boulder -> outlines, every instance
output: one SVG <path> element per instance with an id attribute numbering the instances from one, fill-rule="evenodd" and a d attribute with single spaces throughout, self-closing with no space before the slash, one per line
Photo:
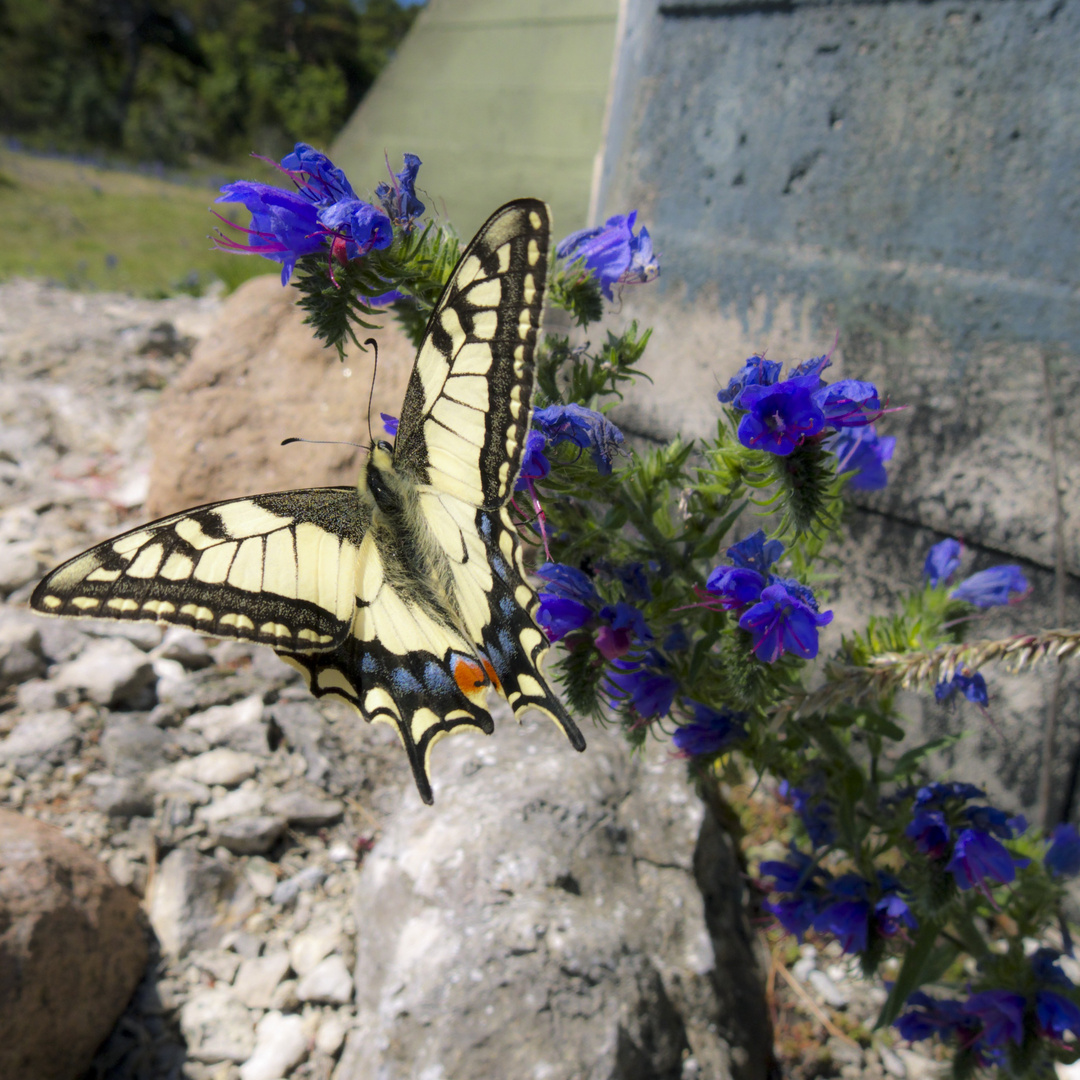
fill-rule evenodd
<path id="1" fill-rule="evenodd" d="M 288 436 L 367 443 L 365 416 L 374 353 L 350 347 L 344 361 L 314 338 L 296 301 L 299 293 L 292 287 L 282 288 L 278 275 L 251 278 L 227 300 L 211 333 L 195 349 L 190 363 L 163 393 L 149 427 L 149 441 L 154 457 L 146 509 L 149 518 L 215 499 L 300 487 L 355 483 L 361 464 L 356 446 L 279 445 Z M 372 402 L 373 434 L 382 436 L 379 412 L 398 415 L 416 349 L 388 315 L 381 330 L 370 333 L 379 341 L 378 377 Z"/>
<path id="2" fill-rule="evenodd" d="M 338 1080 L 367 1080 L 386 1075 L 448 1075 L 480 1080 L 529 1075 L 561 1080 L 589 1076 L 680 1077 L 683 1058 L 691 1053 L 709 1077 L 764 1080 L 771 1044 L 761 978 L 745 919 L 736 857 L 686 779 L 685 767 L 656 742 L 644 757 L 633 757 L 619 734 L 591 728 L 587 753 L 576 755 L 549 721 L 526 721 L 522 732 L 504 707 L 496 707 L 494 737 L 463 736 L 443 742 L 433 756 L 436 809 L 424 807 L 414 791 L 408 791 L 361 870 L 352 904 L 358 930 L 355 987 L 357 1018 L 335 1075 Z"/>
<path id="3" fill-rule="evenodd" d="M 52 827 L 7 810 L 0 810 L 0 1076 L 31 1080 L 69 1080 L 86 1070 L 98 1045 L 108 1036 L 142 976 L 147 960 L 147 947 L 137 897 L 113 881 L 103 864 Z"/>

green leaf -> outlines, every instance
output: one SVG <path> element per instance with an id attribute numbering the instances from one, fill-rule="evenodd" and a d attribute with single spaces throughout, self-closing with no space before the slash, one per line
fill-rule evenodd
<path id="1" fill-rule="evenodd" d="M 875 1022 L 875 1030 L 889 1026 L 897 1019 L 908 997 L 926 982 L 936 950 L 936 942 L 940 927 L 936 922 L 928 922 L 921 927 L 912 946 L 906 954 L 892 989 Z"/>
<path id="2" fill-rule="evenodd" d="M 935 752 L 949 748 L 961 740 L 962 735 L 946 735 L 930 741 L 906 752 L 897 760 L 888 779 L 896 780 L 909 776 L 922 761 Z"/>

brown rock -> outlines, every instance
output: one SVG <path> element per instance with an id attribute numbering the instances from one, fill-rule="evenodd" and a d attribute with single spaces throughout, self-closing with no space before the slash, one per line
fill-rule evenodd
<path id="1" fill-rule="evenodd" d="M 279 445 L 287 437 L 368 442 L 365 417 L 374 354 L 351 347 L 344 362 L 315 339 L 296 304 L 297 290 L 282 287 L 277 275 L 249 279 L 225 304 L 214 327 L 196 348 L 190 363 L 164 393 L 150 422 L 149 443 L 154 456 L 147 506 L 151 518 L 208 501 L 291 488 L 355 484 L 363 456 L 352 446 Z M 389 315 L 384 317 L 381 330 L 365 333 L 379 341 L 378 379 L 372 404 L 372 430 L 376 438 L 384 437 L 379 412 L 398 414 L 416 350 Z"/>
<path id="2" fill-rule="evenodd" d="M 29 1080 L 70 1080 L 87 1069 L 98 1046 L 108 1036 L 143 974 L 148 954 L 136 896 L 113 881 L 103 864 L 52 827 L 8 810 L 0 810 L 0 1076 Z"/>

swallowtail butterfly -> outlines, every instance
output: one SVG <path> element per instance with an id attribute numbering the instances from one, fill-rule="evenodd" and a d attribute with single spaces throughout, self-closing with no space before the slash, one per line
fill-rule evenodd
<path id="1" fill-rule="evenodd" d="M 207 634 L 267 644 L 303 673 L 313 694 L 343 698 L 370 721 L 390 722 L 401 736 L 423 801 L 433 802 L 428 772 L 431 748 L 439 738 L 463 728 L 494 730 L 485 697 L 492 686 L 507 699 L 517 718 L 533 707 L 552 717 L 578 751 L 586 746 L 578 727 L 545 682 L 539 664 L 549 645 L 535 618 L 539 599 L 526 581 L 519 538 L 507 509 L 520 469 L 530 422 L 535 350 L 545 291 L 550 227 L 545 204 L 522 198 L 497 209 L 467 247 L 431 315 L 407 388 L 395 442 L 376 441 L 356 487 L 334 487 L 256 495 L 193 508 L 135 529 L 71 559 L 45 577 L 32 594 L 32 609 L 50 615 L 156 621 L 184 625 Z"/>

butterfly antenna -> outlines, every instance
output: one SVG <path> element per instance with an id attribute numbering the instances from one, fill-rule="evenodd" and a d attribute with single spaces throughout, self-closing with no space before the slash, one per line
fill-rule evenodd
<path id="1" fill-rule="evenodd" d="M 371 408 L 376 381 L 378 358 L 378 342 L 373 338 L 367 338 L 363 344 L 372 346 L 375 354 L 373 366 L 371 386 L 369 390 L 369 398 L 367 408 L 367 427 L 370 441 L 370 445 L 374 446 L 374 440 L 371 425 Z"/>
<path id="2" fill-rule="evenodd" d="M 303 443 L 325 445 L 345 445 L 352 446 L 365 451 L 370 450 L 370 446 L 349 441 L 339 440 L 315 440 L 298 437 L 290 437 L 283 440 L 280 445 L 284 446 L 295 443 Z"/>

